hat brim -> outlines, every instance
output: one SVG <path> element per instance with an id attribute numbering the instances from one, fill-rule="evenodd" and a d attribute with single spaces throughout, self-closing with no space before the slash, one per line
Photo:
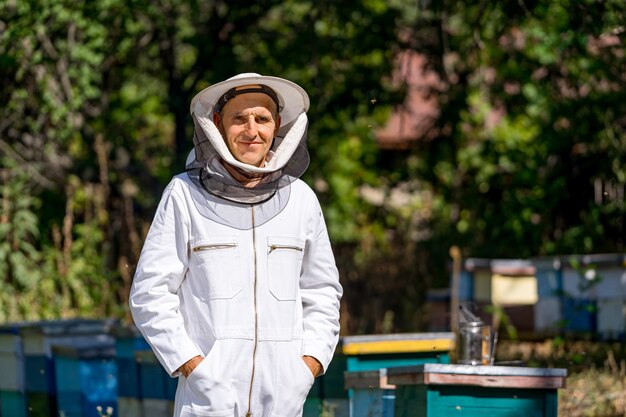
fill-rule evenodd
<path id="1" fill-rule="evenodd" d="M 264 76 L 257 74 L 241 74 L 227 80 L 215 84 L 206 88 L 197 94 L 191 101 L 190 112 L 198 116 L 205 117 L 212 114 L 215 105 L 222 95 L 232 88 L 247 85 L 266 85 L 276 92 L 281 109 L 280 114 L 282 120 L 282 124 L 285 125 L 296 119 L 301 113 L 305 113 L 309 108 L 310 101 L 306 92 L 298 85 L 288 80 L 277 77 L 269 76 Z"/>

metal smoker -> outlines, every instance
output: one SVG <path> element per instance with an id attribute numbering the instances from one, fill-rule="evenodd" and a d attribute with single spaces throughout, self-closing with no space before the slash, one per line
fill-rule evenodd
<path id="1" fill-rule="evenodd" d="M 480 319 L 466 309 L 459 307 L 462 313 L 458 328 L 458 358 L 457 362 L 460 364 L 473 365 L 489 365 L 493 363 L 492 358 L 492 344 L 491 329 L 489 325 L 485 325 Z"/>

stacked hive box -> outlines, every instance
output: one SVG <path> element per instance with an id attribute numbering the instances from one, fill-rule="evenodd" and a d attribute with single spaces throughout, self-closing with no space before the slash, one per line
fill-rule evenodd
<path id="1" fill-rule="evenodd" d="M 58 409 L 57 386 L 65 384 L 63 373 L 59 373 L 60 380 L 57 384 L 53 354 L 53 346 L 74 346 L 81 343 L 100 343 L 106 341 L 113 344 L 113 339 L 107 333 L 116 322 L 112 320 L 68 320 L 64 321 L 46 321 L 18 323 L 4 326 L 0 330 L 0 354 L 3 366 L 0 379 L 0 417 L 47 417 L 59 415 Z"/>
<path id="2" fill-rule="evenodd" d="M 91 343 L 98 344 L 113 344 L 113 338 L 108 334 L 112 326 L 117 323 L 113 320 L 68 320 L 64 321 L 38 322 L 20 327 L 20 334 L 23 341 L 26 384 L 25 383 L 28 417 L 48 417 L 52 415 L 58 415 L 57 388 L 57 380 L 55 372 L 53 354 L 53 346 L 64 346 L 68 347 Z M 65 375 L 59 374 L 58 380 L 61 385 L 65 384 Z"/>
<path id="3" fill-rule="evenodd" d="M 67 320 L 50 322 L 22 323 L 0 327 L 0 417 L 97 417 L 101 414 L 117 417 L 171 417 L 177 380 L 166 373 L 147 344 L 134 327 L 126 327 L 113 320 Z M 349 417 L 349 394 L 344 385 L 344 372 L 377 371 L 382 368 L 431 362 L 448 363 L 450 351 L 455 343 L 451 333 L 426 333 L 343 337 L 340 341 L 335 357 L 323 377 L 317 379 L 306 400 L 304 415 L 308 417 L 319 417 L 326 409 L 336 417 Z M 392 399 L 392 395 L 385 400 L 387 409 Z"/>
<path id="4" fill-rule="evenodd" d="M 141 400 L 141 407 L 143 416 L 158 417 L 170 417 L 173 413 L 173 403 L 178 379 L 170 377 L 158 361 L 156 357 L 151 350 L 142 350 L 135 353 L 139 374 L 139 393 Z"/>
<path id="5" fill-rule="evenodd" d="M 348 391 L 349 416 L 393 417 L 393 413 L 395 397 L 394 387 L 387 384 L 386 375 L 388 369 L 428 363 L 446 364 L 450 362 L 450 353 L 455 347 L 455 336 L 451 333 L 443 332 L 439 333 L 414 333 L 379 335 L 350 336 L 342 338 L 342 351 L 346 358 L 345 387 Z"/>
<path id="6" fill-rule="evenodd" d="M 536 307 L 536 319 L 535 326 L 538 331 L 552 333 L 595 334 L 607 339 L 623 339 L 625 331 L 624 311 L 626 296 L 626 254 L 598 254 L 589 255 L 566 256 L 547 258 L 534 258 L 533 262 L 537 269 L 537 278 L 540 297 Z"/>
<path id="7" fill-rule="evenodd" d="M 479 316 L 482 321 L 488 324 L 492 324 L 491 306 L 497 306 L 509 319 L 518 331 L 528 333 L 534 331 L 534 307 L 538 299 L 537 284 L 534 265 L 530 261 L 522 260 L 494 259 L 481 259 L 469 258 L 464 261 L 460 278 L 459 293 L 460 304 Z"/>
<path id="8" fill-rule="evenodd" d="M 536 270 L 538 293 L 539 297 L 535 307 L 535 330 L 539 333 L 551 335 L 558 332 L 562 325 L 562 314 L 563 280 L 560 260 L 557 258 L 538 258 L 533 260 Z"/>
<path id="9" fill-rule="evenodd" d="M 605 339 L 622 340 L 626 334 L 625 305 L 626 299 L 626 254 L 595 254 L 532 258 L 528 260 L 500 259 L 479 259 L 469 258 L 464 260 L 459 282 L 459 296 L 461 304 L 473 309 L 485 322 L 492 323 L 487 306 L 500 306 L 519 333 L 533 336 L 552 336 L 556 334 L 590 335 L 599 336 Z"/>
<path id="10" fill-rule="evenodd" d="M 117 368 L 114 357 L 115 353 L 113 341 L 109 339 L 103 343 L 83 343 L 70 346 L 53 346 L 58 415 L 64 417 L 98 417 L 102 415 L 114 417 L 121 417 L 117 404 Z"/>
<path id="11" fill-rule="evenodd" d="M 149 346 L 134 326 L 121 326 L 113 330 L 116 340 L 116 361 L 118 372 L 118 402 L 121 417 L 170 417 L 173 412 L 173 403 L 178 379 L 170 377 L 159 362 Z"/>
<path id="12" fill-rule="evenodd" d="M 437 364 L 426 364 L 421 366 L 389 369 L 388 382 L 396 386 L 397 399 L 394 409 L 396 417 L 446 416 L 456 415 L 470 417 L 488 416 L 493 417 L 531 416 L 536 417 L 557 417 L 558 407 L 558 397 L 557 390 L 565 387 L 566 369 L 534 368 Z"/>
<path id="13" fill-rule="evenodd" d="M 23 349 L 18 326 L 12 325 L 0 327 L 0 370 L 0 414 L 1 417 L 24 417 L 26 414 L 26 405 L 23 357 Z"/>
<path id="14" fill-rule="evenodd" d="M 387 369 L 381 369 L 374 371 L 347 372 L 345 379 L 346 387 L 351 391 L 350 404 L 350 415 L 354 417 L 358 416 L 379 417 L 393 417 L 395 405 L 395 386 L 388 383 L 387 373 Z"/>

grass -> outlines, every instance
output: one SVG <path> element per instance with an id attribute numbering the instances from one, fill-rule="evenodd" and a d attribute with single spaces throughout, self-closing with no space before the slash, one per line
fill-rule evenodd
<path id="1" fill-rule="evenodd" d="M 559 416 L 574 417 L 626 417 L 626 382 L 624 377 L 623 368 L 617 373 L 609 369 L 600 369 L 592 368 L 569 376 L 567 380 L 567 388 L 559 392 Z"/>
<path id="2" fill-rule="evenodd" d="M 568 369 L 567 386 L 559 391 L 559 417 L 626 417 L 626 348 L 624 344 L 615 342 L 605 343 L 588 340 L 569 340 L 561 338 L 556 338 L 538 342 L 505 341 L 499 344 L 496 356 L 496 361 L 509 360 L 523 361 L 527 366 L 564 368 Z"/>

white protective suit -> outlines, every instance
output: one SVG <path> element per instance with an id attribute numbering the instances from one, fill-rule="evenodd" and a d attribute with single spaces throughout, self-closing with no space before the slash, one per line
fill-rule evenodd
<path id="1" fill-rule="evenodd" d="M 313 375 L 302 359 L 303 354 L 315 357 L 326 369 L 333 356 L 339 334 L 339 302 L 342 292 L 322 213 L 317 198 L 309 187 L 299 179 L 287 184 L 288 198 L 274 217 L 258 225 L 255 221 L 256 204 L 238 205 L 239 215 L 249 216 L 250 228 L 237 228 L 211 218 L 199 206 L 211 206 L 214 213 L 230 209 L 229 202 L 207 193 L 202 193 L 186 173 L 173 179 L 164 192 L 143 248 L 131 290 L 130 305 L 136 325 L 153 349 L 160 362 L 171 375 L 179 378 L 175 401 L 174 417 L 296 417 L 302 415 L 303 403 L 314 381 Z M 205 358 L 186 379 L 176 370 L 197 354 Z"/>

